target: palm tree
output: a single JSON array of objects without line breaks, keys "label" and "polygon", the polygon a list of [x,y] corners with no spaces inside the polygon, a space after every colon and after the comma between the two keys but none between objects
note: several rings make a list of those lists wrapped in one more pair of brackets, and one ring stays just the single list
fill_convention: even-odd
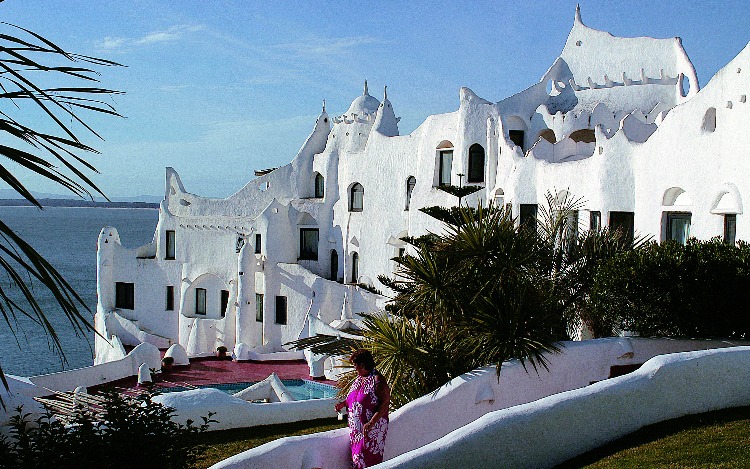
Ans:
[{"label": "palm tree", "polygon": [[[18,173],[39,175],[82,197],[92,198],[92,191],[105,196],[84,172],[97,170],[83,155],[98,153],[94,148],[83,143],[77,135],[82,131],[101,138],[78,114],[84,111],[119,116],[115,109],[102,99],[120,92],[98,87],[98,68],[120,65],[111,61],[67,52],[40,35],[15,25],[1,23],[7,32],[0,34],[0,131],[3,137],[0,153],[16,165]],[[17,320],[19,316],[28,317],[48,335],[54,348],[64,358],[62,345],[45,312],[36,301],[32,285],[39,284],[50,292],[77,333],[86,333],[93,330],[89,320],[80,310],[89,308],[55,268],[0,220],[0,267],[7,275],[11,287],[0,287],[0,314],[18,341]],[[0,179],[38,208],[43,208],[17,175],[0,164]],[[10,289],[18,288],[24,301],[16,301],[10,294]],[[0,366],[0,378],[7,389],[7,382]]]}]

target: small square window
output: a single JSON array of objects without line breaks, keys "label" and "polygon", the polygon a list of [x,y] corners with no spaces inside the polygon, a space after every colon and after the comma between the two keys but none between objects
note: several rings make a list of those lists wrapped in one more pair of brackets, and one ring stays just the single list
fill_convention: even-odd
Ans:
[{"label": "small square window", "polygon": [[609,213],[609,228],[613,231],[619,231],[624,235],[627,242],[629,243],[633,241],[634,237],[634,212],[625,212],[613,211]]},{"label": "small square window", "polygon": [[666,212],[666,239],[675,241],[680,244],[685,245],[690,236],[691,214],[683,212]]},{"label": "small square window", "polygon": [[319,229],[315,228],[300,228],[300,245],[299,260],[318,260]]},{"label": "small square window", "polygon": [[120,282],[116,282],[115,287],[115,308],[122,309],[134,310],[134,283]]},{"label": "small square window", "polygon": [[537,229],[537,204],[520,204],[520,209],[519,222],[521,227],[525,227],[535,232]]}]

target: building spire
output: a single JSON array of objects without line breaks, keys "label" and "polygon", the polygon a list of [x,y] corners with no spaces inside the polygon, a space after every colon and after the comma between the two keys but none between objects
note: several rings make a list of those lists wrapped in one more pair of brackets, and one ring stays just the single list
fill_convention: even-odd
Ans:
[{"label": "building spire", "polygon": [[364,88],[363,95],[365,95],[365,96],[369,95],[368,91],[368,87],[367,80],[365,80],[364,83]]},{"label": "building spire", "polygon": [[326,101],[324,98],[323,101],[322,112],[325,113],[326,111]]},{"label": "building spire", "polygon": [[388,85],[384,86],[384,102],[387,101],[388,97],[387,96],[387,86]]},{"label": "building spire", "polygon": [[577,4],[576,7],[575,18],[575,22],[583,24],[582,23],[580,8],[580,4]]}]

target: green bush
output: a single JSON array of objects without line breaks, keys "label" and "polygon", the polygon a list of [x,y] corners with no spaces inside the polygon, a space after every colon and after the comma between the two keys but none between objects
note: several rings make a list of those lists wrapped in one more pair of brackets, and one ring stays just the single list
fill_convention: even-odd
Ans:
[{"label": "green bush", "polygon": [[153,394],[148,392],[136,397],[124,396],[113,393],[108,394],[106,401],[98,412],[82,407],[77,408],[70,423],[66,425],[48,414],[33,420],[19,407],[16,415],[12,416],[9,431],[11,437],[0,437],[0,468],[32,468],[43,467],[68,468],[188,468],[193,467],[205,448],[200,443],[199,437],[213,421],[210,414],[197,426],[190,421],[184,426],[171,420],[174,410],[152,400]]},{"label": "green bush", "polygon": [[587,309],[599,323],[624,330],[635,331],[644,336],[723,338],[750,338],[750,318],[747,314],[747,308],[750,303],[750,245],[744,242],[729,245],[716,238],[708,241],[691,240],[684,246],[674,242],[650,243],[640,249],[623,253],[602,264],[596,273]]}]

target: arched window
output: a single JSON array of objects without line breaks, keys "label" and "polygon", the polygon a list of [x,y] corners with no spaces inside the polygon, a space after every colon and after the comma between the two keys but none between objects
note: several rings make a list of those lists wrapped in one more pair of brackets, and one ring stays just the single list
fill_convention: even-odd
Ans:
[{"label": "arched window", "polygon": [[359,257],[357,252],[352,253],[352,260],[351,279],[351,283],[357,283],[359,276]]},{"label": "arched window", "polygon": [[350,190],[350,199],[349,212],[361,212],[363,209],[363,199],[364,189],[362,185],[358,183],[354,183]]},{"label": "arched window", "polygon": [[316,173],[314,184],[315,184],[314,189],[314,197],[317,198],[323,198],[324,196],[324,178],[320,173]]},{"label": "arched window", "polygon": [[415,187],[416,181],[415,177],[411,176],[407,178],[406,189],[406,198],[405,209],[406,211],[410,210],[410,202],[412,195],[414,187]]},{"label": "arched window", "polygon": [[467,182],[483,182],[484,180],[485,152],[483,147],[478,143],[470,146],[469,150],[468,173]]}]

